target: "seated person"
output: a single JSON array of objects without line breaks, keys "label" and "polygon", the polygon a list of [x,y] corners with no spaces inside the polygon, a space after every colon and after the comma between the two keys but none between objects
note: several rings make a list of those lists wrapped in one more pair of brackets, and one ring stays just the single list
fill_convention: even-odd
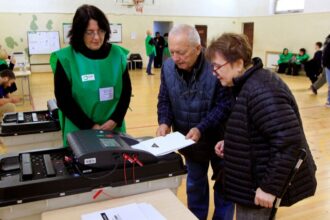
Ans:
[{"label": "seated person", "polygon": [[6,92],[6,88],[9,88],[15,82],[16,78],[12,70],[6,69],[0,72],[0,121],[2,120],[3,116],[4,113],[9,112],[15,112],[16,108],[15,103],[17,103],[21,100],[18,98],[14,97],[10,97],[10,93]]},{"label": "seated person", "polygon": [[319,75],[322,71],[322,52],[321,47],[322,49],[322,43],[320,42],[316,42],[315,47],[316,53],[315,51],[314,56],[312,59],[305,63],[304,68],[305,68],[306,76],[311,80],[312,84],[316,81]]},{"label": "seated person", "polygon": [[[13,70],[13,69],[15,65],[16,61],[14,57],[8,55],[7,51],[1,47],[0,48],[0,71],[7,69]],[[11,93],[17,90],[17,88],[16,83],[13,83],[10,87],[6,88],[6,92],[9,93]],[[7,59],[9,59],[9,66],[7,63]]]},{"label": "seated person", "polygon": [[306,49],[305,48],[301,48],[299,51],[299,54],[295,56],[293,56],[291,62],[290,61],[289,66],[287,74],[290,75],[298,75],[298,72],[302,69],[302,65],[306,63],[308,61],[309,57],[310,56],[306,53]]},{"label": "seated person", "polygon": [[292,58],[292,53],[289,53],[289,50],[286,48],[284,48],[282,54],[279,55],[278,66],[279,64],[278,73],[285,73],[286,69],[289,67],[289,63]]}]

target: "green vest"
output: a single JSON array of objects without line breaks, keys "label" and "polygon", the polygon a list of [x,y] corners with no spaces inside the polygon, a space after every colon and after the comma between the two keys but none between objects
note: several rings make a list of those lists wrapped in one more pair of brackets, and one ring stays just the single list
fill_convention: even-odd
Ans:
[{"label": "green vest", "polygon": [[153,45],[149,44],[150,40],[152,40],[152,37],[149,35],[148,34],[145,40],[145,44],[147,57],[148,56],[149,56],[153,53],[155,55],[156,55],[155,46],[152,44]]},{"label": "green vest", "polygon": [[295,63],[298,64],[302,64],[302,63],[307,61],[309,59],[309,55],[308,54],[300,55],[299,54],[296,56],[296,60]]},{"label": "green vest", "polygon": [[[53,73],[55,74],[57,61],[59,60],[65,72],[67,77],[71,84],[72,95],[74,99],[86,115],[94,122],[101,125],[107,121],[115,110],[120,98],[122,89],[122,75],[127,67],[126,59],[128,50],[112,44],[111,50],[107,58],[101,59],[89,59],[82,54],[76,51],[70,46],[62,49],[51,54],[50,62]],[[63,137],[63,142],[64,146],[68,146],[66,138],[67,134],[74,131],[79,130],[79,128],[59,110],[60,121]],[[115,131],[126,132],[125,123],[123,122],[122,126],[114,129]]]},{"label": "green vest", "polygon": [[289,63],[292,58],[292,53],[284,54],[283,53],[279,55],[280,60],[279,58],[278,63],[278,64],[285,63]]},{"label": "green vest", "polygon": [[7,64],[6,60],[1,60],[0,58],[0,65],[1,65],[5,64],[7,67],[8,69],[8,62]]}]

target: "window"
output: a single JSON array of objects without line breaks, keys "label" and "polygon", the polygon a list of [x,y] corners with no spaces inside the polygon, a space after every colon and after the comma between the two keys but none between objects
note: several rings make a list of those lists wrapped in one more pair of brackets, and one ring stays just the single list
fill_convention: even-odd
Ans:
[{"label": "window", "polygon": [[276,0],[275,3],[275,12],[276,14],[283,13],[292,13],[303,12],[304,8],[304,4],[305,0]]}]

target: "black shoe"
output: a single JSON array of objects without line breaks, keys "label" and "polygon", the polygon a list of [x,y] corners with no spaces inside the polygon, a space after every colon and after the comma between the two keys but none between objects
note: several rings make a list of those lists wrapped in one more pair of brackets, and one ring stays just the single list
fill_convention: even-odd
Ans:
[{"label": "black shoe", "polygon": [[317,89],[312,85],[310,88],[315,95],[317,95]]}]

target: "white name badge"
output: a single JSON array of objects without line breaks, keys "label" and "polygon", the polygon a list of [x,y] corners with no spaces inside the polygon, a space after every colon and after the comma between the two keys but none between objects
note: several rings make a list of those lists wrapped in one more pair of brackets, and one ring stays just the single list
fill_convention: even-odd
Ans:
[{"label": "white name badge", "polygon": [[87,75],[82,75],[81,78],[82,78],[82,82],[90,81],[94,81],[95,79],[95,78],[94,74],[85,74]]},{"label": "white name badge", "polygon": [[106,88],[101,88],[99,89],[99,93],[100,101],[106,101],[113,100],[114,96],[114,87],[108,87]]}]

